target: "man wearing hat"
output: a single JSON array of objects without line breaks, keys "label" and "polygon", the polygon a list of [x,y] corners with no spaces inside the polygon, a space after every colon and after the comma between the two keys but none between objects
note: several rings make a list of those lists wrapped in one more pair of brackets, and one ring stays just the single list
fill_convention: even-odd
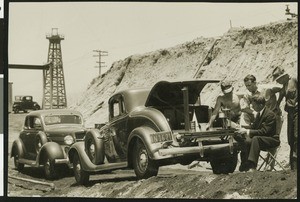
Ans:
[{"label": "man wearing hat", "polygon": [[221,89],[223,93],[223,95],[218,96],[216,102],[215,106],[210,119],[207,125],[206,126],[206,130],[209,130],[217,116],[220,110],[229,110],[230,114],[228,118],[230,118],[232,128],[235,124],[233,122],[237,123],[239,120],[241,114],[240,101],[238,95],[234,94],[233,91],[233,87],[231,82],[229,81],[224,81],[222,82],[221,83]]},{"label": "man wearing hat", "polygon": [[279,91],[279,95],[278,99],[277,104],[279,107],[283,98],[285,98],[285,105],[284,109],[287,113],[287,129],[288,143],[290,146],[290,165],[292,170],[297,169],[297,149],[298,127],[298,88],[297,90],[298,83],[297,79],[292,77],[288,74],[284,72],[284,70],[278,67],[276,67],[273,71],[272,75],[273,77],[273,81],[275,81],[278,83],[283,85],[283,86]]}]

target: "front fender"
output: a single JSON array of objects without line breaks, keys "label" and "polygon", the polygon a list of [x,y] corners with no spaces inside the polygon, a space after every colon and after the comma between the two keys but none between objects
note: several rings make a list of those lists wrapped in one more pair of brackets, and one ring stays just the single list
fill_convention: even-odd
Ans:
[{"label": "front fender", "polygon": [[72,164],[75,153],[77,153],[79,157],[81,163],[82,169],[88,171],[92,170],[97,166],[91,162],[89,157],[87,155],[85,151],[85,147],[84,142],[75,142],[71,147],[68,153],[69,159]]},{"label": "front fender", "polygon": [[16,149],[19,151],[19,158],[23,158],[25,153],[26,152],[24,147],[23,142],[19,137],[18,139],[17,139],[13,142],[10,156],[11,158],[15,155]]},{"label": "front fender", "polygon": [[61,146],[55,142],[47,142],[42,146],[37,158],[39,163],[39,164],[43,164],[46,159],[46,157],[50,158],[51,160],[58,159],[65,159],[65,153]]}]

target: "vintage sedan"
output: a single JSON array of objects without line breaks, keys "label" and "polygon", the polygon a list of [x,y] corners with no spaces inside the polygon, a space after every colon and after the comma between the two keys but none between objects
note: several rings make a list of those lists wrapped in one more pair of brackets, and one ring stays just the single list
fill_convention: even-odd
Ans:
[{"label": "vintage sedan", "polygon": [[77,111],[64,109],[53,109],[51,110],[44,110],[32,111],[26,116],[23,128],[18,138],[13,142],[12,146],[11,155],[14,159],[15,168],[20,171],[27,165],[33,167],[44,167],[45,175],[47,179],[55,179],[58,175],[58,167],[64,167],[58,165],[65,164],[71,168],[72,164],[69,163],[69,159],[67,154],[70,147],[74,142],[82,141],[86,133],[91,131],[84,129],[83,120],[81,113]]},{"label": "vintage sedan", "polygon": [[15,96],[15,100],[13,104],[13,108],[12,109],[14,113],[20,113],[18,112],[23,111],[25,113],[27,113],[28,110],[39,110],[40,108],[39,104],[37,102],[33,101],[33,97],[31,96],[25,95],[27,96]]},{"label": "vintage sedan", "polygon": [[234,129],[227,126],[217,124],[212,130],[206,131],[202,126],[208,122],[211,109],[206,105],[201,105],[200,93],[206,84],[215,83],[220,82],[215,80],[194,80],[192,81],[169,82],[165,81],[159,82],[150,89],[130,89],[119,92],[111,96],[108,102],[109,108],[109,121],[105,124],[98,124],[102,126],[99,131],[95,131],[86,135],[84,142],[79,142],[72,145],[69,152],[70,161],[73,162],[73,166],[75,178],[78,184],[86,184],[89,180],[90,174],[94,174],[101,171],[125,168],[133,168],[138,178],[146,178],[157,175],[160,166],[180,163],[184,165],[188,165],[195,160],[210,162],[214,173],[227,173],[234,172],[237,162],[237,155],[238,151],[237,144],[233,139]]}]

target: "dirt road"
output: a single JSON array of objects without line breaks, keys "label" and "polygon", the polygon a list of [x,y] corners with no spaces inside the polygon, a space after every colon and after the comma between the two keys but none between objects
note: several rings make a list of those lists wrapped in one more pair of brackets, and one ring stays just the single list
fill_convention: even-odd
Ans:
[{"label": "dirt road", "polygon": [[[48,181],[44,179],[43,169],[25,167],[21,174],[13,168],[13,160],[9,158],[8,171],[8,196],[42,196],[51,197],[55,196],[68,197],[94,197],[117,198],[198,198],[221,199],[297,199],[297,173],[293,171],[282,172],[284,171],[241,173],[237,171],[229,175],[216,175],[212,174],[209,164],[203,162],[193,169],[188,170],[186,166],[175,165],[160,168],[158,176],[143,180],[136,180],[133,170],[119,170],[108,173],[95,175],[91,176],[90,183],[86,186],[77,186],[71,170],[66,170],[60,179],[52,181]],[[25,114],[9,114],[9,150],[14,139],[16,139],[24,121]],[[54,190],[49,186],[26,182],[10,178],[10,176],[40,181],[55,184]]]}]

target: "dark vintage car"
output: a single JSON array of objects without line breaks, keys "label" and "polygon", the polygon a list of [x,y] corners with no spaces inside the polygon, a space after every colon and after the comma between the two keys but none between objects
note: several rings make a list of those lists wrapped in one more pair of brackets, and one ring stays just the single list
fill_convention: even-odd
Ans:
[{"label": "dark vintage car", "polygon": [[79,142],[72,145],[69,152],[69,156],[70,160],[73,164],[75,178],[78,184],[84,184],[88,182],[90,174],[94,174],[103,171],[129,167],[134,169],[135,173],[138,178],[146,178],[157,175],[160,166],[178,163],[185,165],[192,163],[195,160],[210,162],[213,172],[217,174],[234,172],[237,164],[237,143],[233,140],[234,129],[227,127],[215,127],[206,132],[203,126],[200,130],[199,126],[208,122],[211,110],[208,106],[200,104],[200,93],[206,84],[220,82],[215,80],[193,80],[195,81],[171,82],[163,81],[159,82],[151,89],[135,89],[125,90],[115,94],[108,100],[109,108],[109,122],[102,126],[99,131],[95,131],[86,135],[84,142]]},{"label": "dark vintage car", "polygon": [[32,111],[26,116],[23,128],[18,138],[13,142],[12,146],[11,155],[14,159],[15,168],[20,171],[27,165],[33,167],[44,167],[45,174],[46,178],[51,179],[58,177],[58,171],[62,164],[68,165],[71,169],[72,165],[69,163],[69,159],[67,154],[70,147],[74,142],[82,141],[86,133],[93,131],[94,129],[88,130],[84,128],[82,115],[78,111],[63,109],[55,109],[51,110],[44,110]]},{"label": "dark vintage car", "polygon": [[40,107],[37,102],[33,101],[33,97],[31,96],[15,96],[15,100],[13,104],[13,109],[12,109],[14,113],[20,113],[18,112],[23,111],[25,113],[29,110],[40,110]]}]

